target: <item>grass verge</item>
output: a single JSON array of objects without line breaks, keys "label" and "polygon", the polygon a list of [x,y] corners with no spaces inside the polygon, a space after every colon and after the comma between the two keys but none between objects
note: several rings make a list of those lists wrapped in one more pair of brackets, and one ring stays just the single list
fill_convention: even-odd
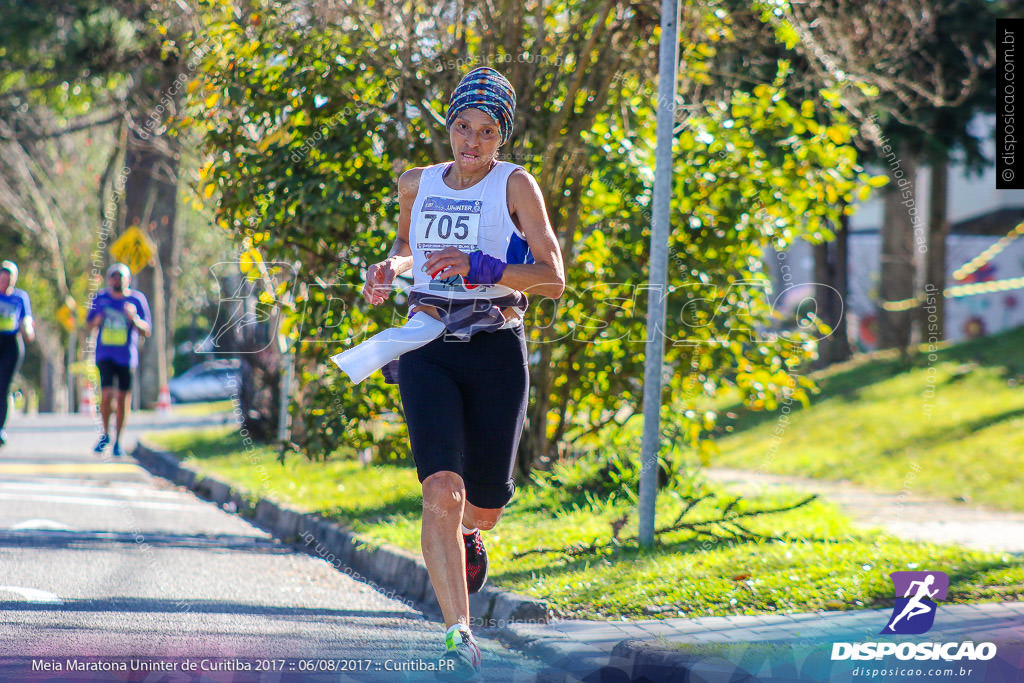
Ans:
[{"label": "grass verge", "polygon": [[923,345],[907,364],[890,352],[860,358],[813,375],[821,390],[806,410],[793,402],[787,419],[781,412],[755,413],[740,411],[730,431],[717,441],[722,454],[714,459],[716,465],[835,480],[847,480],[878,490],[902,491],[912,479],[909,493],[982,504],[1006,510],[1024,510],[1024,495],[1019,476],[1024,464],[1024,327],[997,335],[931,351]]},{"label": "grass verge", "polygon": [[[560,487],[529,485],[521,487],[497,529],[485,535],[491,562],[491,582],[504,588],[545,599],[562,616],[583,618],[707,616],[886,606],[893,602],[889,572],[916,568],[946,571],[951,581],[948,602],[1024,600],[1024,559],[945,546],[905,542],[880,533],[856,529],[835,507],[818,501],[789,512],[748,518],[746,526],[759,533],[786,537],[786,541],[702,541],[687,529],[660,535],[655,549],[638,549],[635,542],[611,543],[613,523],[629,517],[620,535],[626,537],[635,529],[635,501],[625,492],[601,497],[575,486]],[[244,453],[238,435],[229,427],[199,431],[154,433],[145,440],[178,453],[190,465],[251,492],[272,491],[272,498],[296,508],[330,517],[371,538],[418,552],[421,497],[413,469],[390,465],[365,466],[347,459],[318,464],[290,454],[282,464],[268,447]],[[742,502],[737,510],[794,503],[800,495],[783,493]],[[683,504],[676,495],[659,496],[658,524],[675,519]],[[544,549],[561,550],[597,543],[599,547],[576,557],[564,552],[521,554]],[[707,500],[691,512],[696,519],[715,514],[720,507]]]}]

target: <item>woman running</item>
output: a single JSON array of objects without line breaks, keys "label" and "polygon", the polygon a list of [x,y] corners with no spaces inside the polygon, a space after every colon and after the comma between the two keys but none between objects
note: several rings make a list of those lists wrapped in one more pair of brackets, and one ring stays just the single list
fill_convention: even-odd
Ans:
[{"label": "woman running", "polygon": [[561,297],[564,287],[562,256],[537,181],[520,166],[496,160],[497,151],[512,135],[516,93],[506,78],[494,70],[483,66],[466,74],[451,96],[446,119],[454,161],[408,170],[398,180],[400,212],[397,238],[387,259],[369,267],[362,296],[373,305],[385,303],[397,275],[413,270],[413,285],[409,295],[410,315],[421,310],[444,323],[446,332],[432,342],[398,357],[397,377],[423,497],[421,549],[447,627],[441,673],[460,679],[474,678],[480,672],[480,651],[470,629],[469,593],[479,591],[487,577],[487,559],[480,532],[494,528],[514,491],[512,475],[527,404],[529,378],[522,315],[527,305],[524,293],[553,298]]},{"label": "woman running", "polygon": [[0,265],[0,446],[4,445],[8,438],[5,429],[8,409],[10,386],[24,356],[24,341],[33,341],[35,337],[32,313],[29,296],[25,291],[15,287],[18,275],[18,267],[14,262],[5,260]]}]

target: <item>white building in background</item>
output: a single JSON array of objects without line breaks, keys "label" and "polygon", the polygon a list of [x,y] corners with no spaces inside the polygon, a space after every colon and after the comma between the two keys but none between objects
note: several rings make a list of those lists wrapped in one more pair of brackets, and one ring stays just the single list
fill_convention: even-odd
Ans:
[{"label": "white building in background", "polygon": [[[999,280],[1024,276],[1024,237],[1016,239],[977,272],[962,281],[953,278],[953,272],[980,254],[1024,220],[1024,190],[996,190],[995,166],[987,167],[983,174],[968,176],[961,167],[950,166],[948,219],[952,229],[947,241],[946,286],[982,281]],[[860,349],[873,348],[874,326],[878,297],[880,237],[884,204],[877,192],[874,198],[860,205],[850,221],[849,250],[849,294],[845,306],[851,335]],[[952,340],[960,340],[978,333],[987,334],[1024,324],[1024,289],[946,299],[946,337]],[[792,269],[793,283],[814,282],[812,250],[808,243],[799,243],[790,250],[786,261]],[[931,169],[924,167],[919,170],[916,201],[922,229],[927,231],[927,223]],[[983,148],[987,157],[994,158],[994,140],[990,133]],[[918,279],[923,282],[924,254],[919,252]],[[993,119],[986,124],[991,131],[995,125]],[[775,283],[780,281],[776,271]]]}]

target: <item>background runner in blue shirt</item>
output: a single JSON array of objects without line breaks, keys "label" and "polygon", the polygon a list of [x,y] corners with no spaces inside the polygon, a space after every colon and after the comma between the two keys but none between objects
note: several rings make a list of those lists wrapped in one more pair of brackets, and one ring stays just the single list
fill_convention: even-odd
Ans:
[{"label": "background runner in blue shirt", "polygon": [[125,455],[119,441],[126,421],[133,372],[138,363],[138,335],[151,335],[150,314],[147,300],[143,293],[129,289],[131,274],[126,264],[115,263],[107,270],[108,288],[94,295],[86,322],[90,329],[99,328],[96,345],[95,361],[100,374],[101,392],[100,410],[103,424],[103,432],[94,449],[95,453],[102,454],[109,443],[109,423],[115,394],[117,399],[116,409],[117,423],[112,454],[116,456]]},{"label": "background runner in blue shirt", "polygon": [[18,275],[18,267],[11,261],[3,261],[0,265],[0,447],[7,442],[7,434],[4,428],[6,423],[8,408],[10,386],[24,356],[24,340],[33,341],[35,336],[29,295],[24,291],[15,287]]}]

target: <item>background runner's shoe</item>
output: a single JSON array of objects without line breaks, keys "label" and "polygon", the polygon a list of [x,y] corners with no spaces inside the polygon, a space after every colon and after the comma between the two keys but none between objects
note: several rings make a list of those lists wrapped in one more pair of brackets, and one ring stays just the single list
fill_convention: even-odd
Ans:
[{"label": "background runner's shoe", "polygon": [[93,450],[97,454],[103,454],[105,448],[109,445],[110,441],[108,436],[104,433],[99,439]]},{"label": "background runner's shoe", "polygon": [[488,567],[487,553],[483,543],[481,533],[479,529],[463,537],[465,546],[466,562],[467,585],[469,594],[477,593],[486,582]]},{"label": "background runner's shoe", "polygon": [[477,681],[482,680],[480,676],[482,655],[478,645],[469,628],[461,624],[457,624],[448,629],[445,636],[446,651],[439,661],[439,668],[436,675],[438,679],[453,681]]},{"label": "background runner's shoe", "polygon": [[115,457],[124,457],[125,453],[119,441],[115,442],[112,451],[112,455]]}]

